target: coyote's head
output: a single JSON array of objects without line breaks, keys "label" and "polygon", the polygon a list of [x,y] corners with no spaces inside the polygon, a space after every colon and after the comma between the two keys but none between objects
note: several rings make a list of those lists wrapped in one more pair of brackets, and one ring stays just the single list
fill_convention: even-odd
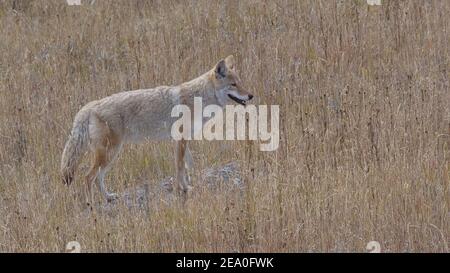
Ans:
[{"label": "coyote's head", "polygon": [[253,95],[246,91],[242,86],[241,81],[234,68],[234,59],[232,55],[231,55],[226,58],[218,62],[214,68],[214,76],[215,94],[219,102],[223,106],[228,104],[237,103],[245,106],[247,102],[253,98]]}]

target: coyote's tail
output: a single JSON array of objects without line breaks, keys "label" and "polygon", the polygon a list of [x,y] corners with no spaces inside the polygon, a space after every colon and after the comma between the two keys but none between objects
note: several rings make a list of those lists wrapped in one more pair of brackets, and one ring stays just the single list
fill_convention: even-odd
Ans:
[{"label": "coyote's tail", "polygon": [[89,137],[89,112],[79,112],[75,118],[74,124],[68,140],[67,141],[62,155],[61,164],[61,168],[60,170],[62,175],[63,183],[67,184],[71,183],[74,177],[75,171],[78,165],[79,160],[84,153],[87,148],[88,141]]}]

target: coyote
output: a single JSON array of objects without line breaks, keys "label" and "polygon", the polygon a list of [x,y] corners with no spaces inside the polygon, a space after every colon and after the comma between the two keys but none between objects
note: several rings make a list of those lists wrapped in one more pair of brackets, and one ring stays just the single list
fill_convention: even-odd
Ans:
[{"label": "coyote", "polygon": [[[74,178],[74,174],[81,157],[88,151],[92,152],[93,156],[91,167],[85,178],[89,194],[92,194],[92,184],[96,180],[100,191],[108,201],[116,200],[117,195],[107,191],[104,181],[105,175],[118,155],[122,148],[123,144],[141,142],[147,139],[152,140],[165,140],[171,138],[171,126],[175,120],[171,116],[171,109],[177,105],[184,104],[192,109],[195,97],[201,97],[203,105],[215,104],[222,106],[236,103],[244,105],[254,97],[242,87],[241,81],[234,68],[234,56],[229,56],[216,64],[213,69],[194,79],[176,86],[162,86],[151,89],[144,89],[122,92],[88,103],[76,114],[71,132],[64,149],[61,162],[61,171],[64,183],[69,185]],[[191,158],[186,139],[176,141],[175,157],[176,177],[180,190],[185,194],[189,190],[186,168],[191,166]]]}]

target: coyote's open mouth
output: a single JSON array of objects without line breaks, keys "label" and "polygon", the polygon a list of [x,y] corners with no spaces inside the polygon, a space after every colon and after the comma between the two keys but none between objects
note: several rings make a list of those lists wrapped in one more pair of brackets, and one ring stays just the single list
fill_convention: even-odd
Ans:
[{"label": "coyote's open mouth", "polygon": [[243,100],[236,97],[230,94],[228,94],[229,98],[238,103],[245,106],[246,104],[246,100]]}]

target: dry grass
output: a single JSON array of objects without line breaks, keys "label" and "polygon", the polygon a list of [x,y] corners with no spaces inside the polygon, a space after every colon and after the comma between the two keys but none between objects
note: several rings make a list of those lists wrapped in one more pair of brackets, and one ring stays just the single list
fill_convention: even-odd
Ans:
[{"label": "dry grass", "polygon": [[[343,1],[143,1],[98,1],[93,5],[70,7],[62,0],[1,0],[0,8],[0,251],[64,251],[67,241],[79,240],[83,251],[214,252],[245,251],[306,252],[350,251],[363,252],[368,241],[377,240],[385,252],[448,252],[450,236],[450,135],[450,57],[448,47],[450,43],[450,1],[385,1],[381,7],[368,7],[363,0]],[[148,214],[122,207],[113,215],[96,210],[89,211],[78,197],[83,185],[81,179],[86,163],[79,170],[76,182],[69,189],[61,183],[58,171],[61,152],[76,111],[87,102],[119,91],[183,82],[208,70],[216,61],[231,53],[236,55],[245,85],[256,94],[258,103],[280,104],[282,128],[280,148],[275,152],[259,152],[257,143],[202,142],[192,145],[197,170],[238,159],[245,171],[245,192],[208,190],[199,181],[184,210],[179,203],[171,204],[160,201]],[[154,143],[127,147],[107,178],[108,187],[119,192],[146,179],[156,182],[173,173],[172,142]]]}]

